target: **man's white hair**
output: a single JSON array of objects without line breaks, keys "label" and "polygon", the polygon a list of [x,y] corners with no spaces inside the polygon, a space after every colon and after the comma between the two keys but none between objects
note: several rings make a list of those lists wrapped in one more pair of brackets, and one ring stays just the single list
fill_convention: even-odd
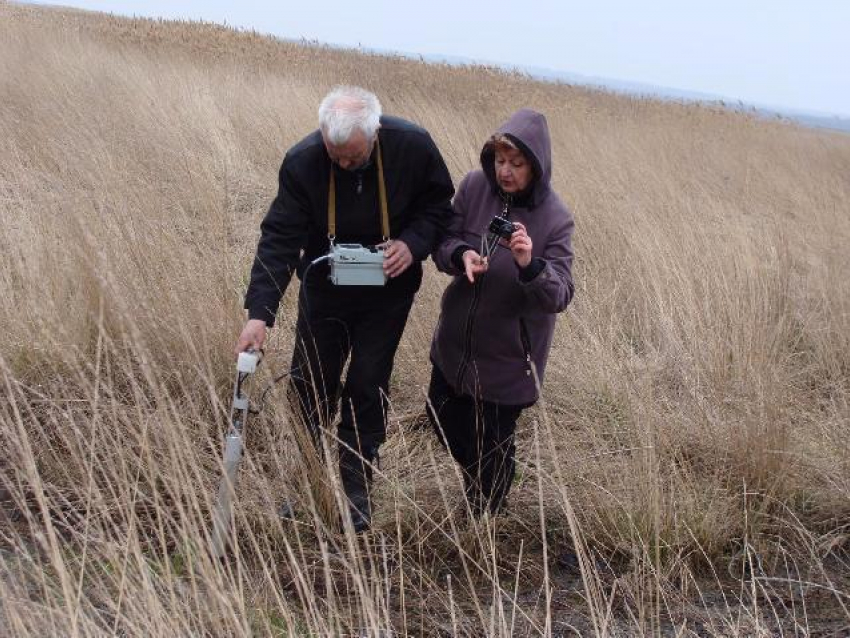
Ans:
[{"label": "man's white hair", "polygon": [[380,127],[381,106],[377,97],[372,93],[362,88],[354,86],[337,86],[326,95],[318,108],[319,125],[326,140],[332,145],[342,145],[349,141],[355,130],[361,130],[368,140],[372,140]]}]

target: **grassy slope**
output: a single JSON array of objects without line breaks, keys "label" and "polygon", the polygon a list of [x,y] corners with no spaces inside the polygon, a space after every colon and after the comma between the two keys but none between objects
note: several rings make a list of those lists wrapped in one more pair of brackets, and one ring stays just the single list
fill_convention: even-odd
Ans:
[{"label": "grassy slope", "polygon": [[[0,522],[0,611],[18,635],[100,633],[122,628],[130,634],[340,632],[355,627],[390,627],[412,633],[556,633],[573,624],[583,633],[654,633],[660,627],[713,635],[833,631],[848,624],[848,517],[850,513],[850,260],[845,246],[850,235],[850,138],[701,107],[663,103],[529,81],[485,68],[452,68],[281,42],[208,25],[153,22],[0,4],[0,324],[0,388],[0,477],[7,499]],[[385,544],[371,568],[344,537],[320,531],[333,509],[333,490],[319,491],[313,508],[304,489],[282,390],[252,427],[239,504],[240,553],[224,566],[211,564],[197,548],[203,545],[231,374],[230,348],[241,323],[240,302],[261,216],[272,195],[281,153],[314,126],[316,104],[330,86],[346,82],[363,84],[380,95],[386,111],[416,120],[432,131],[456,179],[475,166],[481,142],[513,109],[526,105],[547,113],[554,140],[555,188],[577,213],[577,298],[559,324],[541,405],[528,413],[520,435],[521,474],[507,517],[492,527],[463,523],[456,477],[440,450],[422,467],[435,441],[405,426],[419,416],[428,372],[425,354],[445,279],[429,272],[397,358],[391,420],[375,516]],[[295,311],[291,289],[272,340],[266,375],[287,365]],[[589,557],[579,577],[558,566],[555,557],[579,532]],[[276,500],[291,493],[306,511],[304,525],[284,529],[272,516]]]}]

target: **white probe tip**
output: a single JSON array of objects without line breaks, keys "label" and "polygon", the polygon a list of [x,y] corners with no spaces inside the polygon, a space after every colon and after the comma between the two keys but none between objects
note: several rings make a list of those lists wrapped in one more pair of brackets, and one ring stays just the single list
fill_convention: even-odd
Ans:
[{"label": "white probe tip", "polygon": [[259,358],[258,354],[251,352],[243,352],[238,355],[237,366],[237,371],[245,373],[255,373],[258,364]]}]

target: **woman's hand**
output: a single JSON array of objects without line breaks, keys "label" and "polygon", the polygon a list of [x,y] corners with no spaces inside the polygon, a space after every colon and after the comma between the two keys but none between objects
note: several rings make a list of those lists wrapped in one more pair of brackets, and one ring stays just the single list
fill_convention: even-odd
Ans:
[{"label": "woman's hand", "polygon": [[470,283],[474,283],[475,277],[487,271],[488,267],[488,263],[486,258],[482,258],[475,250],[469,249],[463,253],[462,258],[466,275]]},{"label": "woman's hand", "polygon": [[525,226],[518,222],[513,222],[515,228],[508,245],[516,262],[520,268],[525,268],[531,263],[532,257],[532,241],[526,230]]}]

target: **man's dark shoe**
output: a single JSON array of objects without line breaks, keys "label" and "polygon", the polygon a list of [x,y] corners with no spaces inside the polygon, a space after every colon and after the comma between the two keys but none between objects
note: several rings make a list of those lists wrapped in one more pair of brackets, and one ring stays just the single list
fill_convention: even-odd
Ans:
[{"label": "man's dark shoe", "polygon": [[290,499],[286,498],[282,502],[278,510],[278,517],[283,521],[289,522],[295,520],[295,507],[293,503]]},{"label": "man's dark shoe", "polygon": [[372,478],[372,467],[371,463],[352,450],[340,449],[340,473],[342,486],[349,503],[349,511],[353,528],[356,533],[366,532],[371,526],[371,512],[370,489]]},{"label": "man's dark shoe", "polygon": [[559,553],[556,560],[559,567],[568,572],[576,574],[580,573],[580,565],[578,556],[572,549],[566,549]]},{"label": "man's dark shoe", "polygon": [[366,503],[362,503],[358,506],[351,504],[349,508],[353,530],[358,534],[368,531],[371,526],[371,518],[370,505],[367,499]]}]

